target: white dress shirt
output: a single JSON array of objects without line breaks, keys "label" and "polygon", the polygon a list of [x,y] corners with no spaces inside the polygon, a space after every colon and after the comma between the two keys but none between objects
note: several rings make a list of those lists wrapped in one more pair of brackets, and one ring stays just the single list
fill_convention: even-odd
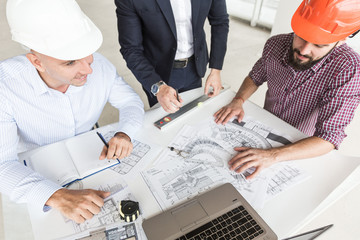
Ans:
[{"label": "white dress shirt", "polygon": [[0,193],[9,195],[12,201],[33,204],[39,209],[43,210],[45,204],[51,195],[61,187],[25,166],[18,161],[17,153],[72,137],[90,130],[97,121],[107,101],[119,111],[119,123],[117,131],[126,133],[132,139],[137,131],[142,125],[144,115],[143,104],[136,92],[118,75],[114,66],[104,57],[97,53],[93,53],[94,60],[91,65],[93,72],[89,75],[86,84],[80,87],[70,86],[65,93],[49,88],[40,77],[36,69],[23,54],[0,62]]},{"label": "white dress shirt", "polygon": [[191,23],[192,18],[192,14],[191,1],[189,0],[170,0],[175,21],[176,25],[177,41],[177,49],[175,59],[181,59],[191,57],[194,53],[193,42],[192,21]]}]

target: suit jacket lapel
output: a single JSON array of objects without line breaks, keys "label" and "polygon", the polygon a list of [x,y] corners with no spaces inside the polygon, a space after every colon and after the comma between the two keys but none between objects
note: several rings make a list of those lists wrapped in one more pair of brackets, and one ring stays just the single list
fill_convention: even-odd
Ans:
[{"label": "suit jacket lapel", "polygon": [[156,0],[160,8],[168,23],[173,34],[176,40],[177,37],[176,34],[176,27],[174,17],[172,10],[171,3],[170,5],[170,0]]}]

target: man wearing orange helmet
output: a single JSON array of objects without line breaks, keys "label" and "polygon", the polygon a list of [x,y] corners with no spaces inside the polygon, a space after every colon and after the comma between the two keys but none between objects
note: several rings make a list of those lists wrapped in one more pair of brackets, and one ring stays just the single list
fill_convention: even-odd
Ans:
[{"label": "man wearing orange helmet", "polygon": [[242,84],[233,100],[214,114],[217,124],[224,124],[236,115],[241,122],[244,115],[243,104],[257,89],[262,83],[267,82],[268,88],[266,95],[264,108],[308,135],[309,137],[286,146],[264,150],[245,147],[237,147],[238,154],[229,161],[230,169],[240,172],[252,167],[256,168],[253,174],[247,178],[253,178],[263,169],[277,162],[314,157],[324,154],[338,148],[341,142],[346,136],[344,129],[354,117],[354,112],[360,102],[360,56],[345,43],[346,37],[352,37],[360,30],[360,2],[356,0],[304,0],[298,8],[292,18],[291,25],[294,32],[289,34],[283,34],[271,37],[265,44],[262,57],[258,60]]}]

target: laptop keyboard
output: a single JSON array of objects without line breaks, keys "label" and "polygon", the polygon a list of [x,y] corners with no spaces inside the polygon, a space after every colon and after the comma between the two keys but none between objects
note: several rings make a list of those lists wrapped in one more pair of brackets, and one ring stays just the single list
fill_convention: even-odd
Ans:
[{"label": "laptop keyboard", "polygon": [[236,208],[207,223],[192,231],[176,239],[177,240],[242,240],[247,240],[254,239],[258,236],[265,232],[263,230],[245,209],[242,205]]}]

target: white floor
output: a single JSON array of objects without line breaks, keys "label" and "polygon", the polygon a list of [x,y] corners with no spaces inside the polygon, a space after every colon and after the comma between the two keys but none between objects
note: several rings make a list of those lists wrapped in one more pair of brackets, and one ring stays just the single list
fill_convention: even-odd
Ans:
[{"label": "white floor", "polygon": [[[222,74],[223,82],[231,86],[236,92],[242,81],[261,54],[262,48],[266,40],[270,35],[270,31],[265,29],[250,27],[248,22],[244,22],[238,19],[231,18],[228,45],[228,49]],[[104,37],[104,42],[99,52],[106,56],[117,68],[119,73],[137,92],[141,97],[145,104],[145,108],[148,109],[146,97],[142,90],[140,85],[128,69],[119,51],[119,45],[117,41],[117,31],[114,0],[104,0],[100,1],[92,0],[77,0],[83,10],[95,23],[102,30]],[[25,206],[10,203],[7,197],[3,197],[3,207],[0,200],[0,239],[32,239],[31,228],[28,217],[24,212],[26,213]],[[5,0],[0,0],[0,47],[0,60],[2,60],[23,53],[23,51],[16,42],[12,42],[5,16]],[[356,143],[360,136],[360,121],[359,110],[352,123],[347,129],[348,136],[343,143],[339,151],[343,154],[355,156],[360,156],[360,149]],[[117,121],[118,117],[118,111],[107,105],[99,121],[100,125],[103,125]],[[259,90],[250,100],[261,106],[263,105],[265,91],[267,87],[263,86]],[[209,38],[209,27],[207,26],[207,32]],[[359,188],[356,193],[351,194],[359,195]],[[7,229],[5,235],[3,229]]]}]

